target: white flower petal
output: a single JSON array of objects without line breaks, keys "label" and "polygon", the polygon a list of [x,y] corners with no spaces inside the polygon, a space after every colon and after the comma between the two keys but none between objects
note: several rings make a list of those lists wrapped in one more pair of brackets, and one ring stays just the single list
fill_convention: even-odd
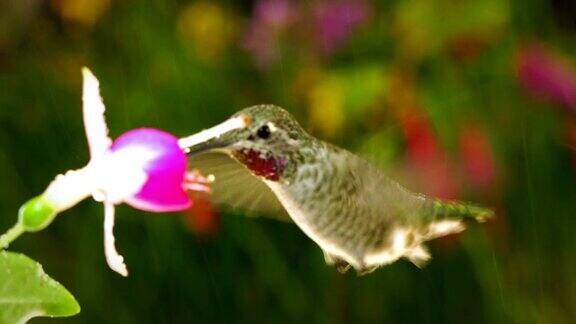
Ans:
[{"label": "white flower petal", "polygon": [[94,182],[96,175],[93,168],[90,165],[78,170],[70,170],[63,174],[58,175],[49,185],[43,194],[46,201],[48,201],[59,213],[75,205],[79,202],[92,194],[95,183]]},{"label": "white flower petal", "polygon": [[89,69],[83,66],[82,71],[84,81],[83,86],[83,94],[82,98],[83,102],[83,113],[84,125],[91,157],[93,159],[102,155],[106,152],[112,143],[112,141],[108,135],[108,129],[105,120],[105,108],[100,95],[99,82]]},{"label": "white flower petal", "polygon": [[106,200],[114,204],[118,204],[135,195],[142,189],[148,178],[148,176],[142,168],[142,162],[148,160],[151,153],[138,147],[134,147],[115,152],[108,152],[98,161],[93,163],[98,172],[97,184],[96,187],[100,190],[93,193],[94,200],[101,198],[101,192],[105,195]]},{"label": "white flower petal", "polygon": [[124,258],[117,252],[115,245],[115,238],[113,232],[115,213],[115,207],[111,202],[105,201],[104,204],[105,208],[104,225],[104,236],[105,254],[106,260],[110,268],[121,275],[125,277],[128,275],[127,267],[124,262]]}]

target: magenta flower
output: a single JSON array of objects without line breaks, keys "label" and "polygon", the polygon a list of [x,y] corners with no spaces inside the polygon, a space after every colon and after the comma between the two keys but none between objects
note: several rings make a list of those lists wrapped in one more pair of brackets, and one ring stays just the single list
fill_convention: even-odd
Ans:
[{"label": "magenta flower", "polygon": [[98,80],[84,67],[83,108],[84,123],[91,156],[89,163],[81,169],[69,171],[53,180],[43,194],[27,202],[21,209],[21,221],[12,233],[40,230],[49,224],[56,215],[90,196],[105,205],[104,238],[106,259],[110,268],[124,276],[128,273],[122,257],[116,251],[113,232],[114,220],[114,205],[125,203],[142,210],[156,212],[180,211],[189,208],[192,204],[185,190],[209,191],[207,185],[209,181],[196,172],[187,173],[187,158],[176,137],[166,132],[150,128],[137,129],[126,132],[114,141],[109,138],[104,116],[105,108],[100,96]]},{"label": "magenta flower", "polygon": [[317,43],[321,51],[325,54],[331,54],[343,46],[352,34],[355,29],[367,19],[368,15],[368,5],[365,1],[359,0],[348,0],[346,1],[328,1],[320,3],[317,7],[315,13],[317,37],[318,37]]},{"label": "magenta flower", "polygon": [[296,8],[292,2],[288,0],[261,0],[256,3],[253,17],[250,22],[244,42],[243,46],[254,56],[256,65],[260,68],[264,69],[268,67],[279,59],[279,40],[280,36],[294,21]]},{"label": "magenta flower", "polygon": [[172,135],[160,130],[149,128],[143,128],[126,132],[114,141],[110,149],[111,154],[122,154],[123,151],[140,150],[144,152],[142,159],[137,161],[137,168],[142,169],[147,175],[147,180],[138,193],[130,197],[126,198],[125,202],[135,208],[153,212],[163,212],[178,211],[189,208],[192,203],[184,189],[185,178],[187,165],[187,158],[178,145],[178,139]]},{"label": "magenta flower", "polygon": [[572,65],[561,57],[541,45],[535,44],[531,44],[522,48],[518,56],[518,76],[521,83],[526,89],[539,96],[544,97],[560,105],[576,110],[576,73]]}]

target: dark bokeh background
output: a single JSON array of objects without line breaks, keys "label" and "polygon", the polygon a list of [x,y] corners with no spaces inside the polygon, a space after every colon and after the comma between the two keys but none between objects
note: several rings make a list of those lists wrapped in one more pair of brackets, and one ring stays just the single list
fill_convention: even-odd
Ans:
[{"label": "dark bokeh background", "polygon": [[271,102],[287,108],[315,135],[369,157],[412,189],[432,195],[475,201],[496,208],[498,219],[487,224],[471,226],[465,233],[436,241],[431,247],[435,259],[422,271],[403,260],[367,276],[341,275],[325,264],[320,250],[294,225],[263,218],[256,219],[220,213],[200,199],[194,210],[174,215],[149,214],[123,206],[118,209],[117,243],[132,273],[125,280],[105,266],[102,244],[102,206],[88,200],[62,215],[44,232],[25,235],[10,247],[40,261],[50,275],[64,284],[79,300],[83,312],[67,320],[38,320],[34,322],[108,323],[252,322],[257,321],[341,323],[364,322],[568,323],[576,318],[576,160],[576,7],[573,1],[516,0],[326,1],[264,0],[260,1],[10,0],[0,2],[0,228],[7,228],[14,222],[19,205],[42,190],[56,174],[85,165],[88,155],[81,120],[81,65],[88,65],[100,79],[112,136],[139,126],[154,126],[184,136],[215,124],[245,106]]}]

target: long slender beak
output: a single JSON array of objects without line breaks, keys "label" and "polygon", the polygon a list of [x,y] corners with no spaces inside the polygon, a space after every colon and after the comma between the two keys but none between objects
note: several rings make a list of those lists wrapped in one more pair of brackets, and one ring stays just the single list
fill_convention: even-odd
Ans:
[{"label": "long slender beak", "polygon": [[220,124],[187,137],[182,138],[178,141],[179,145],[186,154],[190,156],[212,149],[225,147],[233,144],[235,138],[231,135],[250,126],[251,120],[247,114],[241,114],[231,118]]}]

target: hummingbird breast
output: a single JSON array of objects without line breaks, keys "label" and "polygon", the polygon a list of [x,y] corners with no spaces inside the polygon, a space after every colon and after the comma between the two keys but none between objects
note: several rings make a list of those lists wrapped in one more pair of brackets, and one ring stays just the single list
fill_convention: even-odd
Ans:
[{"label": "hummingbird breast", "polygon": [[[385,177],[375,168],[360,158],[348,152],[324,143],[319,143],[311,153],[303,149],[302,160],[291,180],[283,183],[267,181],[268,186],[272,189],[297,225],[328,254],[343,259],[357,269],[362,269],[370,266],[367,262],[369,255],[393,248],[396,229],[405,228],[410,222],[410,209],[419,206],[412,195],[394,182]],[[407,234],[408,245],[412,239]]]}]

